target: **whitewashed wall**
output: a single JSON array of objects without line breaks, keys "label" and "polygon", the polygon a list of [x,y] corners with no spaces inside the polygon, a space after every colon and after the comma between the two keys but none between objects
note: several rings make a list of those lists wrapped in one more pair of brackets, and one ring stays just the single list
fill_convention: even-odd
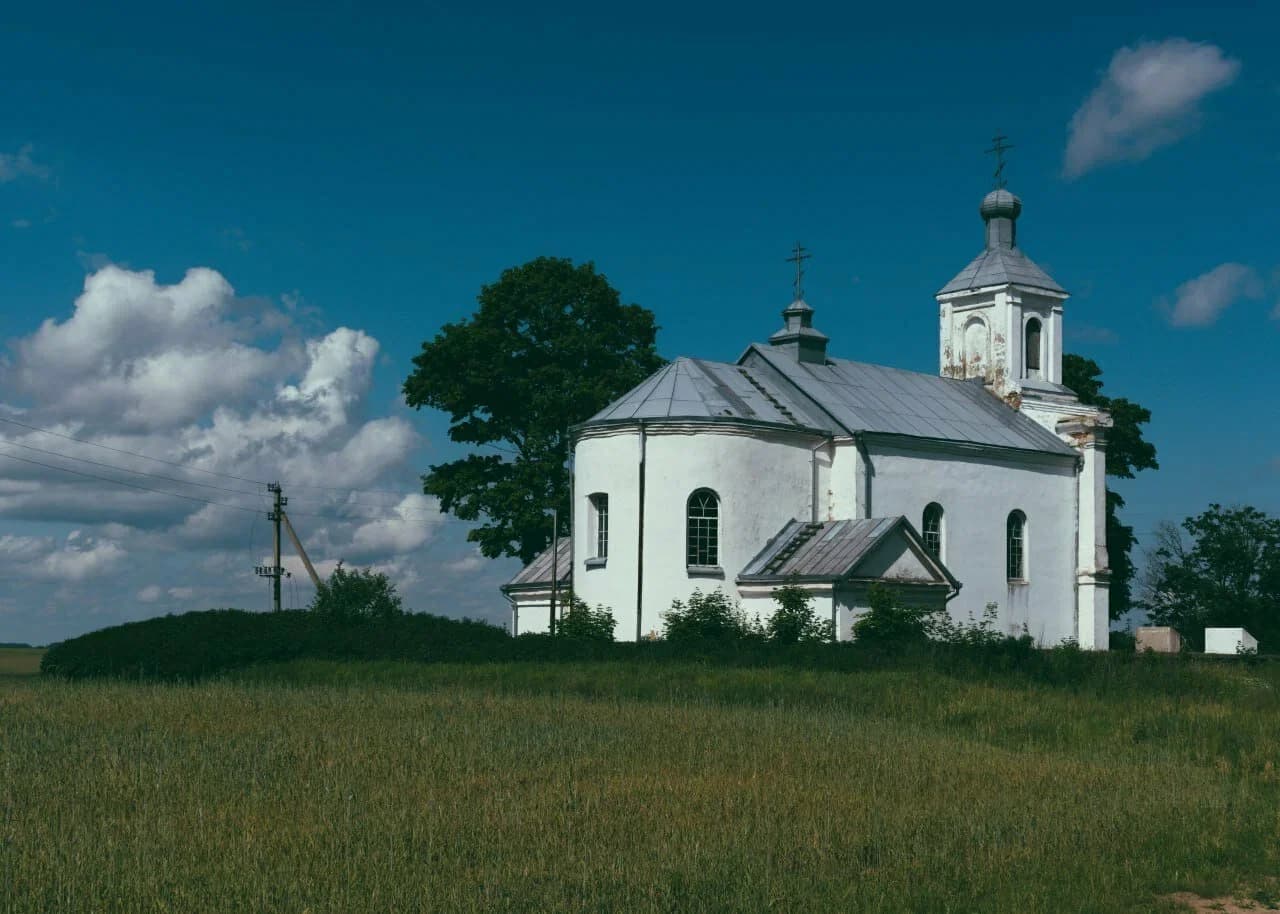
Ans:
[{"label": "whitewashed wall", "polygon": [[[719,587],[736,597],[735,577],[753,556],[791,519],[810,519],[813,490],[812,448],[824,440],[807,434],[751,430],[714,423],[679,422],[648,425],[646,429],[646,489],[643,609],[638,623],[641,635],[662,628],[661,615],[675,599],[686,600],[696,587],[706,592]],[[617,430],[606,437],[586,437],[579,441],[575,453],[575,588],[582,600],[611,607],[618,621],[618,639],[633,639],[637,630],[636,612],[639,432],[634,428]],[[720,577],[690,576],[686,564],[686,503],[690,493],[706,486],[720,496]],[[587,569],[585,559],[595,552],[589,529],[588,496],[599,491],[610,495],[610,542],[606,566]]]},{"label": "whitewashed wall", "polygon": [[[963,585],[961,593],[947,607],[956,620],[980,619],[988,601],[999,605],[999,624],[1005,632],[1020,632],[1023,625],[1041,644],[1054,644],[1065,638],[1077,636],[1075,584],[1076,481],[1072,460],[1035,455],[996,458],[972,454],[960,455],[922,445],[911,449],[880,443],[867,444],[871,467],[871,516],[905,515],[919,531],[925,506],[934,501],[944,508],[943,562]],[[1026,513],[1028,583],[1010,584],[1006,572],[1006,524],[1009,513],[1016,509]]]},{"label": "whitewashed wall", "polygon": [[[1047,646],[1078,634],[1076,594],[1076,469],[1072,459],[1030,454],[961,454],[928,443],[896,444],[868,441],[862,457],[851,442],[830,444],[817,437],[686,421],[650,424],[646,430],[646,528],[643,609],[638,622],[640,635],[662,629],[661,613],[697,588],[707,591],[720,587],[736,597],[735,579],[744,566],[788,520],[812,517],[816,445],[818,518],[905,515],[919,531],[924,507],[935,500],[944,507],[944,562],[964,587],[947,607],[956,620],[980,619],[988,601],[999,605],[998,625],[1006,632],[1026,631]],[[578,442],[575,454],[574,588],[586,602],[611,607],[618,621],[617,638],[636,638],[639,430],[633,426],[592,432]],[[720,495],[720,578],[691,576],[685,564],[685,506],[689,493],[706,486]],[[1026,513],[1028,582],[1010,585],[1006,577],[1006,519],[1015,508]],[[610,495],[609,557],[604,567],[586,567],[595,550],[587,498],[598,491]],[[767,617],[770,601],[757,596],[743,601],[747,611]],[[844,627],[861,608],[848,600],[840,600]]]}]

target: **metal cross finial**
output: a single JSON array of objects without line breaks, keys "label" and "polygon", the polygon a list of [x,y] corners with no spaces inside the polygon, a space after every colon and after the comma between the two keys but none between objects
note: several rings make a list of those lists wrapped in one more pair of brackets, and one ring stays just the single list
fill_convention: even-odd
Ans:
[{"label": "metal cross finial", "polygon": [[997,164],[994,174],[996,190],[1006,187],[1006,182],[1002,175],[1005,165],[1004,152],[1016,147],[1005,143],[1007,136],[997,134],[993,141],[992,149],[985,150],[987,154],[995,154],[997,158]]},{"label": "metal cross finial", "polygon": [[803,297],[803,261],[811,258],[812,255],[797,241],[794,250],[793,255],[784,261],[796,263],[796,276],[794,281],[795,295],[795,300],[801,300]]}]

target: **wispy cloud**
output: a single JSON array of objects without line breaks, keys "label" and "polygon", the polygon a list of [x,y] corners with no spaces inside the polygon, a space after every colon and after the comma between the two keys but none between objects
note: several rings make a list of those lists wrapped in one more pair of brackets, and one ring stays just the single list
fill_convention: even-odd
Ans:
[{"label": "wispy cloud", "polygon": [[1225,309],[1242,298],[1259,298],[1262,294],[1264,285],[1254,269],[1239,263],[1225,263],[1181,285],[1176,289],[1173,303],[1160,302],[1172,326],[1205,326],[1214,323]]},{"label": "wispy cloud", "polygon": [[1239,73],[1240,63],[1212,44],[1192,42],[1182,37],[1158,42],[1148,42],[1116,51],[1103,78],[1072,117],[1065,156],[1064,176],[1071,179],[1107,162],[1143,160],[1158,148],[1171,144],[1197,129],[1202,118],[1198,105],[1206,96],[1231,84]]},{"label": "wispy cloud", "polygon": [[34,160],[32,156],[33,148],[32,144],[26,144],[15,153],[0,153],[0,183],[6,183],[22,177],[34,177],[42,180],[48,178],[51,174],[49,167]]}]

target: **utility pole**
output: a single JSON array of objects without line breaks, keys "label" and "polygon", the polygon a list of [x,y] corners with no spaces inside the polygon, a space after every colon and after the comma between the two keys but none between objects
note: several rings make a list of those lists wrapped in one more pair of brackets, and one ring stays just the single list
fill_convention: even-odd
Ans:
[{"label": "utility pole", "polygon": [[551,587],[549,632],[553,637],[556,632],[556,612],[558,577],[558,508],[551,508],[553,519],[552,558],[552,578]]},{"label": "utility pole", "polygon": [[283,508],[289,500],[282,495],[282,489],[279,483],[268,483],[267,488],[274,497],[274,508],[267,515],[268,520],[272,521],[274,526],[273,557],[273,566],[257,566],[255,570],[258,575],[272,578],[273,608],[277,612],[281,610],[281,579],[283,571],[281,564],[281,521],[284,516]]},{"label": "utility pole", "polygon": [[302,562],[313,584],[318,590],[321,585],[321,581],[301,542],[287,514],[281,511],[286,531],[289,535]]}]

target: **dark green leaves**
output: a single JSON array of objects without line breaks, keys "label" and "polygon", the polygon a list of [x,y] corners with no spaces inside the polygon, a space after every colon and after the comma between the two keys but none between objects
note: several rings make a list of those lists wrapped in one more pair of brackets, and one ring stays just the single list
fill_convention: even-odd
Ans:
[{"label": "dark green leaves", "polygon": [[551,541],[548,508],[557,507],[568,521],[568,427],[586,420],[663,365],[654,347],[657,329],[652,313],[637,305],[623,305],[619,294],[590,262],[575,266],[569,259],[543,257],[505,271],[497,282],[481,288],[478,311],[468,320],[446,325],[414,360],[415,368],[403,385],[407,404],[416,407],[428,406],[449,413],[451,441],[489,447],[496,451],[433,467],[424,477],[424,491],[440,498],[443,509],[463,519],[486,521],[468,535],[487,557],[511,555],[528,562]]}]

